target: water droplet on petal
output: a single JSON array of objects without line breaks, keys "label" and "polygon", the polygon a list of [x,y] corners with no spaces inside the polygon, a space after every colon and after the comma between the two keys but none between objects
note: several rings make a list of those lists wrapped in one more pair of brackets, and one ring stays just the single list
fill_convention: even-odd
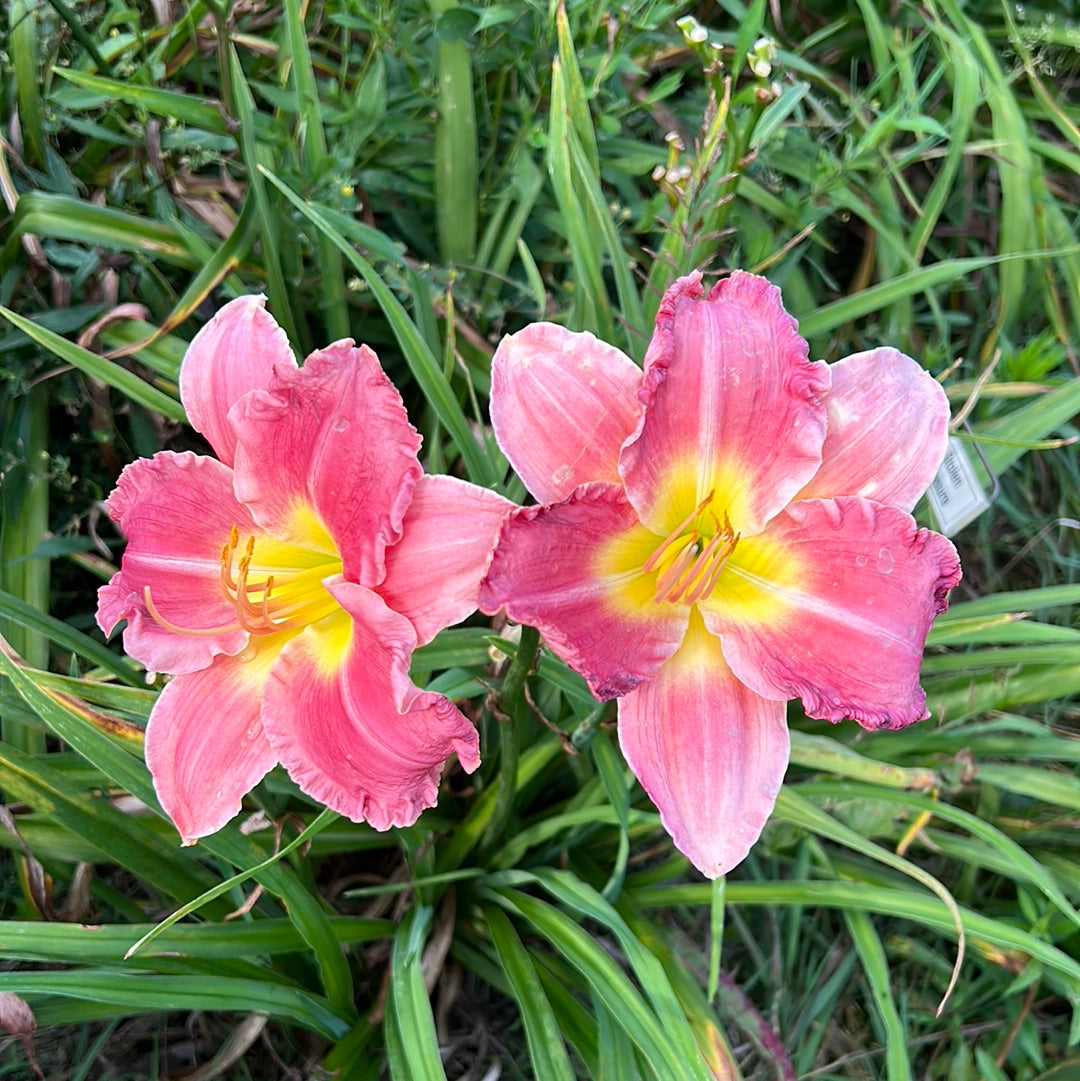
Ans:
[{"label": "water droplet on petal", "polygon": [[883,575],[888,575],[893,572],[895,560],[888,548],[879,548],[877,567],[878,572]]},{"label": "water droplet on petal", "polygon": [[856,566],[861,568],[866,566],[868,562],[867,556],[860,554],[856,556],[854,561]]},{"label": "water droplet on petal", "polygon": [[350,423],[349,419],[344,416],[339,416],[334,421],[332,427],[334,431],[339,432],[345,431],[349,427]]}]

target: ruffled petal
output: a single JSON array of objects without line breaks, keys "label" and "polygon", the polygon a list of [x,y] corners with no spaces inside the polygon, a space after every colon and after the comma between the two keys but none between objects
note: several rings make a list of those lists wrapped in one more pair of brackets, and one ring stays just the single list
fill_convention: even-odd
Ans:
[{"label": "ruffled petal", "polygon": [[829,419],[820,470],[796,498],[801,499],[856,495],[910,511],[934,478],[947,450],[949,405],[942,387],[912,359],[893,348],[884,347],[853,355],[831,366],[832,384],[827,400]]},{"label": "ruffled petal", "polygon": [[[248,633],[238,627],[235,608],[220,583],[222,550],[234,526],[249,534],[255,527],[248,513],[232,494],[232,470],[213,458],[188,453],[161,452],[150,459],[140,459],[125,467],[105,507],[128,539],[120,570],[98,593],[97,621],[107,635],[122,619],[128,622],[123,638],[126,651],[152,671],[176,673],[195,671],[207,667],[215,655],[240,653],[248,641]],[[144,591],[148,588],[156,611],[173,626],[200,633],[182,635],[154,620],[147,608]],[[219,634],[206,634],[207,629],[222,628]]]},{"label": "ruffled petal", "polygon": [[762,698],[739,681],[726,665],[718,643],[695,618],[685,642],[656,676],[619,701],[619,738],[626,760],[661,813],[661,822],[677,846],[707,878],[716,878],[741,862],[760,835],[775,803],[788,764],[789,744],[784,702]]},{"label": "ruffled petal", "polygon": [[277,756],[303,792],[354,821],[367,821],[377,830],[413,824],[424,809],[437,803],[440,774],[447,759],[454,753],[469,773],[479,765],[477,730],[445,696],[418,690],[408,678],[408,665],[417,638],[409,620],[389,609],[378,595],[361,586],[339,580],[327,586],[349,613],[311,625],[284,647],[267,682],[262,721]]},{"label": "ruffled petal", "polygon": [[295,369],[296,362],[284,332],[265,309],[265,296],[242,296],[223,306],[192,340],[181,365],[179,380],[181,397],[191,425],[206,437],[220,459],[229,466],[233,463],[236,438],[228,419],[229,410],[247,391],[268,387],[276,365]]},{"label": "ruffled petal", "polygon": [[594,694],[603,699],[621,696],[651,676],[674,653],[685,633],[689,613],[685,606],[655,603],[655,576],[642,575],[641,567],[661,540],[641,526],[620,488],[614,484],[594,483],[581,486],[566,501],[552,506],[523,508],[507,519],[480,594],[480,609],[491,614],[503,606],[512,620],[538,627],[550,648],[587,679]]},{"label": "ruffled petal", "polygon": [[703,301],[699,273],[680,279],[664,296],[647,356],[640,396],[645,408],[637,429],[622,449],[619,468],[629,498],[644,525],[665,536],[712,492],[714,514],[727,513],[736,532],[755,534],[808,482],[820,465],[827,418],[824,398],[829,386],[828,365],[808,362],[808,347],[781,303],[779,290],[760,277],[738,271],[719,283]]},{"label": "ruffled petal", "polygon": [[386,552],[386,577],[377,590],[389,606],[412,622],[420,646],[428,642],[443,628],[459,622],[477,609],[480,583],[489,564],[502,523],[516,505],[494,492],[447,475],[420,477],[403,523],[401,540]]},{"label": "ruffled petal", "polygon": [[309,548],[334,547],[341,555],[346,579],[376,586],[385,574],[385,548],[401,538],[401,523],[422,470],[416,457],[421,439],[409,423],[399,395],[371,350],[345,339],[312,354],[299,371],[279,370],[269,389],[245,396],[229,415],[238,434],[235,489],[258,523],[282,540]]},{"label": "ruffled petal", "polygon": [[947,592],[960,581],[960,563],[951,542],[939,534],[919,528],[907,513],[866,500],[851,497],[795,502],[743,551],[737,550],[710,600],[701,604],[705,623],[722,641],[724,655],[738,678],[765,697],[799,697],[810,716],[835,721],[848,716],[871,728],[897,728],[928,717],[919,672],[926,636],[935,615],[947,608]]},{"label": "ruffled petal", "polygon": [[641,369],[621,351],[587,333],[572,332],[552,323],[535,323],[502,340],[492,361],[491,420],[497,442],[532,495],[542,504],[566,499],[577,485],[591,481],[618,482],[618,449],[635,428],[641,409],[637,396],[642,377]]},{"label": "ruffled petal", "polygon": [[175,678],[166,685],[153,708],[146,731],[145,755],[161,805],[174,823],[185,844],[217,831],[239,812],[242,798],[277,762],[259,719],[262,690],[281,640],[265,640],[259,650],[252,649],[241,658],[219,657],[209,668]]}]

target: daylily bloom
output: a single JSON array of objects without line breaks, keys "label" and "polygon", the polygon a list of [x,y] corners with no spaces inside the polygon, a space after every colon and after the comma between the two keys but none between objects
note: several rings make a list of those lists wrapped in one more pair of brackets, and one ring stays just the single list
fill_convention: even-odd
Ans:
[{"label": "daylily bloom", "polygon": [[503,340],[492,363],[491,415],[496,439],[539,505],[521,508],[507,519],[480,597],[481,608],[539,628],[549,648],[584,676],[599,699],[618,698],[619,736],[627,761],[660,811],[662,823],[683,853],[708,877],[716,877],[740,862],[758,837],[774,805],[789,759],[786,700],[800,698],[808,715],[833,721],[849,716],[869,728],[898,728],[928,716],[918,674],[926,633],[960,575],[958,556],[946,538],[916,526],[909,512],[936,472],[946,449],[948,405],[940,386],[911,359],[888,347],[861,353],[832,365],[808,361],[808,349],[772,284],[737,271],[704,296],[698,273],[680,280],[665,294],[642,371],[625,354],[587,334],[539,323]]},{"label": "daylily bloom", "polygon": [[119,571],[99,592],[98,621],[107,634],[125,619],[124,648],[150,670],[173,674],[151,711],[144,749],[160,800],[186,843],[216,831],[239,811],[242,797],[279,761],[305,793],[345,816],[380,829],[410,824],[435,801],[443,763],[453,753],[470,773],[479,763],[477,731],[444,695],[418,690],[407,675],[412,651],[473,611],[501,521],[512,505],[492,492],[447,476],[424,476],[417,457],[420,439],[372,350],[344,339],[314,353],[298,368],[284,333],[254,295],[227,304],[194,338],[181,365],[179,390],[190,420],[218,457],[165,451],[127,466],[106,506],[129,540]]}]

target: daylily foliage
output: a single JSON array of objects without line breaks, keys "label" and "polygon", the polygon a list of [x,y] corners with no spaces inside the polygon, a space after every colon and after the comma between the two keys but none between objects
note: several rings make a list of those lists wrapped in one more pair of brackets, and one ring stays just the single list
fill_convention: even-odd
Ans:
[{"label": "daylily foliage", "polygon": [[424,475],[417,457],[420,440],[373,351],[344,339],[316,352],[298,368],[287,340],[258,297],[248,296],[228,303],[194,339],[182,363],[179,387],[191,424],[207,438],[218,458],[166,451],[126,467],[106,507],[129,539],[120,570],[99,593],[98,622],[107,633],[125,619],[124,648],[150,670],[172,674],[149,719],[145,751],[161,803],[187,842],[216,831],[239,811],[242,796],[279,761],[303,791],[340,813],[380,829],[409,824],[436,801],[442,765],[454,753],[468,772],[479,765],[477,730],[446,697],[415,688],[407,674],[413,649],[475,610],[479,585],[509,503],[494,493],[450,477]]},{"label": "daylily foliage", "polygon": [[849,716],[869,728],[898,728],[928,716],[918,674],[926,633],[961,574],[956,551],[945,537],[917,527],[909,512],[932,479],[946,449],[948,405],[940,386],[912,360],[890,347],[859,353],[833,365],[813,362],[775,287],[755,276],[737,271],[704,296],[698,273],[679,280],[666,293],[642,370],[620,351],[587,334],[539,323],[503,340],[493,361],[491,415],[498,443],[538,503],[508,517],[481,593],[481,607],[539,627],[550,648],[585,676],[598,698],[618,698],[620,745],[676,844],[707,877],[719,876],[741,861],[762,831],[783,780],[789,752],[785,702],[799,697],[808,715],[835,721]]}]

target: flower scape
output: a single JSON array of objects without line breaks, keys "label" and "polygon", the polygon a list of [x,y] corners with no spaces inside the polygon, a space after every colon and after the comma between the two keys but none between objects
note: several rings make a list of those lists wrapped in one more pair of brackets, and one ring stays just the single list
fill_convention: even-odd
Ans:
[{"label": "flower scape", "polygon": [[479,765],[477,730],[446,696],[417,689],[407,675],[412,651],[475,610],[479,585],[510,502],[490,491],[447,476],[424,476],[417,455],[421,439],[408,421],[400,396],[371,350],[344,339],[315,352],[298,368],[285,335],[255,295],[230,301],[194,338],[182,362],[179,390],[190,420],[218,457],[165,451],[127,466],[107,502],[107,510],[129,539],[119,572],[100,590],[97,620],[107,634],[125,619],[124,648],[150,670],[173,675],[155,704],[146,730],[145,753],[160,801],[186,843],[216,831],[239,811],[242,797],[278,762],[303,792],[349,818],[381,829],[412,824],[436,800],[443,764],[453,753],[467,772]]},{"label": "flower scape", "polygon": [[946,537],[917,527],[909,512],[933,478],[947,447],[948,402],[941,388],[914,360],[889,347],[859,353],[832,365],[809,361],[807,344],[766,279],[736,271],[705,296],[698,273],[678,280],[664,296],[643,367],[591,335],[537,323],[503,340],[492,362],[491,416],[496,440],[538,504],[518,509],[506,521],[480,596],[481,609],[538,627],[551,650],[584,676],[597,698],[617,698],[621,748],[677,846],[706,877],[715,878],[739,863],[759,836],[775,803],[790,756],[785,704],[797,697],[810,718],[853,719],[870,729],[895,729],[928,717],[918,672],[928,629],[962,574],[956,552]]}]

